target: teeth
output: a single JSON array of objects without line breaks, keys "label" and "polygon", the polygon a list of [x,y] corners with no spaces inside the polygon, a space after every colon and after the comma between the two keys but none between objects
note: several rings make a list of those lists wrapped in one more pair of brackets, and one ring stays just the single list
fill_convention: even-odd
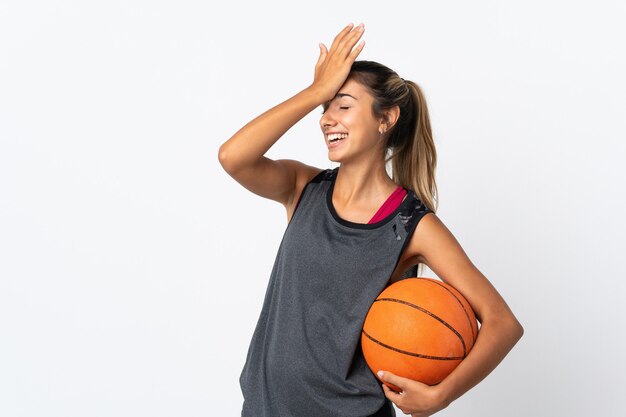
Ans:
[{"label": "teeth", "polygon": [[343,139],[347,137],[349,135],[347,134],[330,134],[332,135],[328,135],[328,137],[329,141],[333,141],[339,139]]}]

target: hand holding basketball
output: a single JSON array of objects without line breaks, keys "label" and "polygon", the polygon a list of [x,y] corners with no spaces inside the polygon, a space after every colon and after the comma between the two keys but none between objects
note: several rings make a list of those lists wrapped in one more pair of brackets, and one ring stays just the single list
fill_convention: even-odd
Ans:
[{"label": "hand holding basketball", "polygon": [[380,371],[379,376],[382,381],[398,387],[402,390],[399,394],[391,389],[384,383],[382,385],[386,397],[390,400],[405,414],[411,414],[412,417],[424,417],[429,416],[447,407],[441,392],[438,386],[430,386],[420,382],[399,376],[387,371]]},{"label": "hand holding basketball", "polygon": [[389,286],[378,295],[367,314],[362,331],[361,343],[364,356],[369,367],[383,383],[382,387],[387,398],[393,402],[405,413],[417,417],[428,416],[448,406],[448,400],[440,382],[467,356],[477,338],[478,326],[475,315],[469,303],[454,287],[441,281],[423,277],[406,278]]},{"label": "hand holding basketball", "polygon": [[363,48],[365,43],[363,40],[353,51],[353,47],[364,33],[364,26],[359,25],[352,30],[352,23],[343,29],[335,38],[329,51],[324,44],[320,42],[320,56],[315,67],[315,71],[314,80],[311,87],[319,91],[324,101],[332,100],[349,75],[352,64]]},{"label": "hand holding basketball", "polygon": [[[367,313],[362,332],[361,342],[363,354],[368,365],[374,373],[384,370],[430,385],[437,384],[453,371],[472,349],[478,333],[478,324],[471,306],[461,293],[450,285],[438,280],[422,277],[415,277],[402,280],[389,286],[379,294]],[[392,385],[388,385],[392,389],[397,388]]]}]

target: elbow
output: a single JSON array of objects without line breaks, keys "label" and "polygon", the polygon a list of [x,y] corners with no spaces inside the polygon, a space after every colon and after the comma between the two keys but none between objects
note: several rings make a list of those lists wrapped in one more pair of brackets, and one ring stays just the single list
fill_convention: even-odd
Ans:
[{"label": "elbow", "polygon": [[511,323],[510,325],[513,336],[516,342],[520,340],[522,337],[524,333],[524,329],[520,322],[514,317],[512,317]]},{"label": "elbow", "polygon": [[229,172],[230,166],[228,160],[228,155],[226,147],[224,144],[219,148],[218,153],[218,159],[220,163],[220,164],[226,172]]},{"label": "elbow", "polygon": [[482,325],[487,324],[490,326],[494,326],[499,329],[501,335],[510,341],[512,345],[515,345],[522,337],[524,333],[524,329],[522,325],[518,320],[513,313],[509,311],[505,313],[504,312],[489,314],[482,323]]},{"label": "elbow", "polygon": [[521,339],[524,333],[524,329],[522,325],[511,312],[504,321],[506,327],[508,331],[507,332],[511,341],[515,344]]},{"label": "elbow", "polygon": [[220,146],[218,153],[218,159],[222,167],[229,175],[233,176],[242,168],[250,164],[245,161],[246,160],[242,160],[241,155],[238,155],[238,152],[233,150],[228,147],[226,143]]}]

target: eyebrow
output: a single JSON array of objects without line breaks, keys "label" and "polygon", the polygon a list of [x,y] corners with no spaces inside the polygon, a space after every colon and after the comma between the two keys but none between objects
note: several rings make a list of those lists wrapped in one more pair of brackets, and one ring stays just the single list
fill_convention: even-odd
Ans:
[{"label": "eyebrow", "polygon": [[337,93],[336,97],[342,97],[347,96],[353,98],[353,99],[359,101],[356,98],[349,94],[345,93]]},{"label": "eyebrow", "polygon": [[358,101],[358,99],[351,95],[346,93],[337,93],[335,97],[329,101],[323,104],[324,108],[325,107],[329,106],[331,102],[338,98],[344,97],[345,96],[353,98],[353,99]]}]

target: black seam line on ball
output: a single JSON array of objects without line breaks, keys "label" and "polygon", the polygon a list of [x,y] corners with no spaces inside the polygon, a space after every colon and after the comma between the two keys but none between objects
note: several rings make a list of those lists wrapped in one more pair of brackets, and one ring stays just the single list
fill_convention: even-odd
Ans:
[{"label": "black seam line on ball", "polygon": [[466,316],[472,333],[473,341],[475,341],[477,336],[475,333],[473,324],[472,323],[468,313],[465,307],[461,301],[450,289],[438,282],[437,281],[418,277],[417,279],[422,279],[437,285],[441,287],[447,291],[458,301],[464,312]]},{"label": "black seam line on ball", "polygon": [[367,337],[372,341],[386,348],[402,354],[408,355],[425,359],[438,360],[461,360],[465,357],[444,357],[428,355],[420,354],[412,352],[405,351],[388,345],[376,339],[371,336],[364,330],[362,330],[363,334]]},{"label": "black seam line on ball", "polygon": [[392,298],[380,298],[375,300],[375,302],[382,301],[387,301],[396,302],[407,305],[416,309],[432,317],[440,322],[448,328],[458,337],[462,344],[463,350],[463,359],[467,354],[466,347],[465,343],[461,334],[449,324],[445,321],[436,315],[429,311],[421,307],[403,300],[396,299]]}]

